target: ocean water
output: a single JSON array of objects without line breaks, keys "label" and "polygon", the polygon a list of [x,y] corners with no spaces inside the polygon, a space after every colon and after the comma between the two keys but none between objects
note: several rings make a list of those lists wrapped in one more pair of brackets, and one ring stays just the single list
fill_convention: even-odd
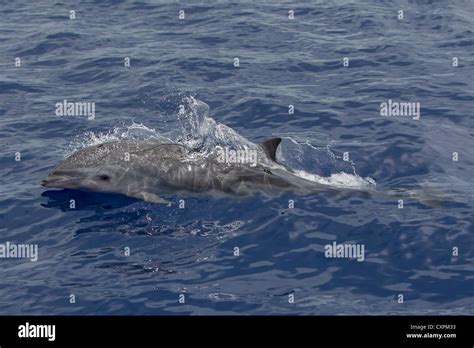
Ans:
[{"label": "ocean water", "polygon": [[[0,1],[0,243],[37,244],[39,252],[38,260],[0,258],[0,314],[116,315],[121,314],[169,315],[244,314],[474,314],[474,198],[473,45],[474,5],[473,1],[338,1],[252,2],[79,1],[72,3],[37,1]],[[205,151],[217,145],[253,145],[273,136],[284,138],[277,159],[306,178],[341,190],[341,194],[259,195],[238,199],[208,195],[166,196],[175,203],[184,198],[185,207],[157,205],[117,195],[40,187],[41,179],[62,159],[80,148],[121,138],[164,138]],[[420,103],[420,118],[381,116],[381,103],[390,101]],[[56,115],[56,102],[95,102],[95,118]],[[334,243],[364,246],[365,260],[325,257],[325,246]],[[377,191],[377,195],[347,194],[347,189]],[[185,19],[179,19],[179,10],[184,10]]]}]

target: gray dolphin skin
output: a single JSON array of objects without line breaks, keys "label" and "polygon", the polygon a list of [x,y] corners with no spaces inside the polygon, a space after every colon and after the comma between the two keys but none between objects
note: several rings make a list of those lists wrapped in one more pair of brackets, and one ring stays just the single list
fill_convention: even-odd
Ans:
[{"label": "gray dolphin skin", "polygon": [[268,161],[277,165],[272,167],[259,164],[253,166],[243,163],[222,163],[214,154],[203,158],[195,150],[179,144],[161,144],[147,140],[126,140],[114,141],[85,148],[74,153],[63,161],[41,182],[46,187],[78,189],[101,192],[117,193],[155,203],[170,204],[159,196],[164,194],[197,193],[216,193],[240,195],[262,192],[273,194],[290,191],[295,192],[305,192],[310,182],[293,175],[282,166],[276,164],[276,150],[282,138],[273,138],[263,142],[260,146]]}]

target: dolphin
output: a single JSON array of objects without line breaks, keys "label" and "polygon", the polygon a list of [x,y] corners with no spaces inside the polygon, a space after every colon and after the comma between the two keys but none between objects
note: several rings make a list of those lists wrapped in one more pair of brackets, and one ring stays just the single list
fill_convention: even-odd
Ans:
[{"label": "dolphin", "polygon": [[259,145],[265,160],[253,165],[245,163],[224,163],[214,153],[204,157],[197,151],[181,144],[161,143],[151,140],[118,140],[88,147],[75,152],[63,161],[48,175],[42,180],[42,186],[56,188],[64,188],[121,194],[146,201],[161,204],[171,204],[159,195],[187,193],[216,193],[236,195],[244,195],[260,192],[271,194],[278,194],[282,192],[306,192],[311,182],[294,175],[285,167],[276,161],[276,151],[282,138],[273,138],[265,141]]}]

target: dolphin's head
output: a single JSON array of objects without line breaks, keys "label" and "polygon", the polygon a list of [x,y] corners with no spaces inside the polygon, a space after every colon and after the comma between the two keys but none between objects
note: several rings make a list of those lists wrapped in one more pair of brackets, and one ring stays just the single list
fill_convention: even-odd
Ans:
[{"label": "dolphin's head", "polygon": [[113,143],[109,144],[102,144],[82,149],[74,153],[63,161],[48,175],[42,181],[41,186],[59,188],[81,189],[106,192],[116,192],[119,180],[123,177],[126,172],[126,168],[124,165],[124,161],[117,157],[117,153],[113,148]]}]

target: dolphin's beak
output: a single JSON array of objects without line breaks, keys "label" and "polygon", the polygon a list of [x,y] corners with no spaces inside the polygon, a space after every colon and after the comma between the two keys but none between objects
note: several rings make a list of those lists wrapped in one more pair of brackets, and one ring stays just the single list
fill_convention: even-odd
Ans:
[{"label": "dolphin's beak", "polygon": [[76,177],[66,174],[64,174],[56,172],[52,172],[46,177],[42,180],[41,185],[45,187],[57,187],[64,188],[68,186],[73,183],[77,183],[81,178]]}]

